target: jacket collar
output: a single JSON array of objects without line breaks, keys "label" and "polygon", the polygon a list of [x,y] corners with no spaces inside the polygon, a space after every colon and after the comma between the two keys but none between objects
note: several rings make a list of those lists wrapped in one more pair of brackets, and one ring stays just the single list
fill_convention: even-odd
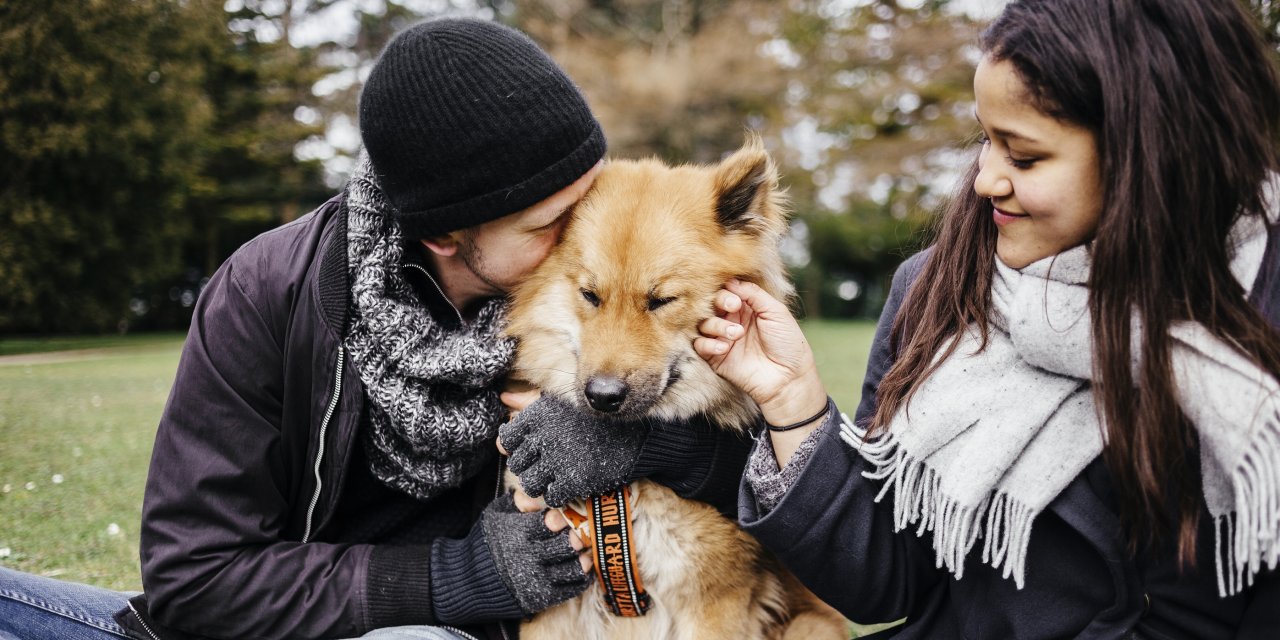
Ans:
[{"label": "jacket collar", "polygon": [[327,214],[336,218],[328,223],[329,230],[323,244],[318,276],[318,288],[321,311],[324,321],[334,335],[341,339],[345,334],[350,314],[350,291],[347,254],[347,208],[344,194],[339,194],[327,202],[322,208]]}]

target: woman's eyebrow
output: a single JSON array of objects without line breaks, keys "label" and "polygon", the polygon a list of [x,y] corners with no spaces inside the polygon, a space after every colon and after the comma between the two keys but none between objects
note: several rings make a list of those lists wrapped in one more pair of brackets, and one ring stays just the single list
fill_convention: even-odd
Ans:
[{"label": "woman's eyebrow", "polygon": [[[1016,131],[999,128],[993,128],[992,133],[1004,139],[1014,139],[1033,144],[1038,142],[1036,139]],[[975,118],[981,126],[982,122],[975,109],[974,114]]]}]

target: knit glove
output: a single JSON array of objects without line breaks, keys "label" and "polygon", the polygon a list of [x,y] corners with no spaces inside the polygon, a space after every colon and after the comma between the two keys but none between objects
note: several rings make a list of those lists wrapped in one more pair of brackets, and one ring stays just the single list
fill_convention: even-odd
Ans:
[{"label": "knit glove", "polygon": [[508,467],[520,478],[522,489],[531,496],[541,496],[549,506],[560,507],[572,499],[602,495],[620,487],[630,479],[649,430],[639,424],[596,418],[552,396],[544,395],[499,428],[502,445],[509,452]]},{"label": "knit glove", "polygon": [[585,590],[589,579],[579,562],[579,554],[569,543],[571,528],[567,527],[559,532],[551,532],[544,523],[544,512],[521,513],[516,509],[511,495],[507,494],[493,503],[482,516],[481,525],[504,583],[513,592],[525,613],[531,615],[576,596]]},{"label": "knit glove", "polygon": [[686,497],[703,485],[711,469],[716,449],[716,434],[704,424],[669,424],[658,421],[630,422],[594,417],[555,397],[543,395],[499,429],[503,446],[509,452],[508,467],[519,476],[523,488],[530,496],[542,496],[549,506],[562,506],[572,499],[603,495],[637,478],[648,477],[669,487]]}]

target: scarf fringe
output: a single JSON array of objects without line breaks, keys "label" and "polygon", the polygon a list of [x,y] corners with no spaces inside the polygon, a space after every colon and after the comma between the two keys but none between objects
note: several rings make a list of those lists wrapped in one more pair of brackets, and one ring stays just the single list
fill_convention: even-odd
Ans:
[{"label": "scarf fringe", "polygon": [[[1012,578],[1019,589],[1025,586],[1025,568],[1032,524],[1038,512],[1000,490],[974,507],[963,507],[941,491],[939,475],[923,461],[908,456],[892,433],[867,442],[867,430],[857,426],[843,413],[840,437],[876,469],[862,474],[865,478],[885,481],[875,499],[877,503],[894,491],[894,531],[901,531],[915,524],[917,537],[933,532],[937,567],[944,567],[958,579],[963,578],[964,560],[979,536],[984,539],[982,561],[1001,571],[1005,579]],[[1232,475],[1236,510],[1214,517],[1217,582],[1221,597],[1235,596],[1253,585],[1256,575],[1263,570],[1280,568],[1280,414],[1263,424],[1251,444],[1244,462]]]},{"label": "scarf fringe", "polygon": [[939,474],[922,460],[908,456],[892,432],[872,441],[866,441],[867,430],[857,426],[842,413],[841,438],[876,469],[862,474],[868,479],[885,481],[875,499],[879,504],[892,488],[894,495],[894,529],[899,532],[915,524],[917,537],[932,531],[936,568],[946,568],[958,580],[963,578],[965,559],[980,537],[984,539],[982,561],[1001,572],[1005,579],[1012,578],[1019,589],[1024,588],[1026,561],[1032,524],[1038,511],[1016,500],[1007,493],[1000,491],[973,506],[963,506],[941,490]]},{"label": "scarf fringe", "polygon": [[1280,566],[1280,415],[1274,415],[1262,425],[1250,443],[1243,462],[1231,473],[1231,482],[1235,495],[1235,510],[1214,517],[1216,562],[1219,594],[1224,597],[1235,595],[1252,586],[1255,576],[1266,567],[1274,569]]}]

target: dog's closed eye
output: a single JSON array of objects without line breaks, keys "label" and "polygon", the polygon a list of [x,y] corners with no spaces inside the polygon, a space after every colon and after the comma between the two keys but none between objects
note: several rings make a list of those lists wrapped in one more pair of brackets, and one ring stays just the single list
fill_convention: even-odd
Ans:
[{"label": "dog's closed eye", "polygon": [[649,297],[647,306],[649,311],[654,311],[670,303],[676,299],[676,297],[666,297],[662,298],[654,297]]}]

